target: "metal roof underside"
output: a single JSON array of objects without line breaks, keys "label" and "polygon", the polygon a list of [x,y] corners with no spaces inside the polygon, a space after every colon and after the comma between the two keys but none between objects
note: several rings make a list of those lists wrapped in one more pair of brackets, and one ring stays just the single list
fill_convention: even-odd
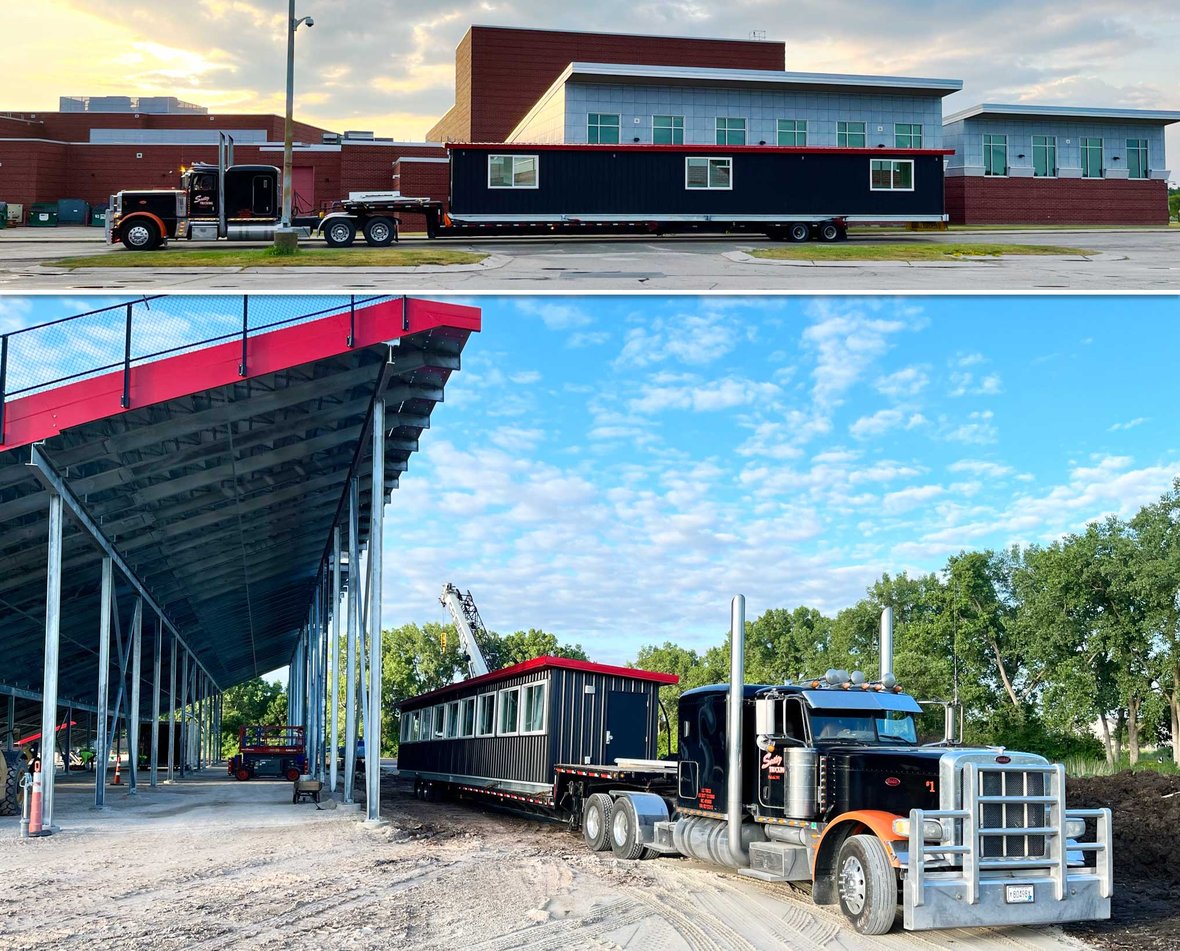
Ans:
[{"label": "metal roof underside", "polygon": [[[322,568],[330,556],[332,529],[339,522],[347,538],[347,483],[354,472],[360,480],[361,506],[358,540],[363,547],[368,535],[371,457],[370,414],[375,396],[384,394],[387,414],[385,492],[398,486],[471,331],[479,329],[479,310],[425,301],[395,299],[355,310],[356,339],[369,344],[348,348],[349,314],[336,314],[282,330],[287,345],[274,357],[282,366],[128,410],[102,413],[38,442],[38,447],[157,602],[217,685],[223,689],[288,663]],[[0,691],[33,700],[41,690],[47,572],[48,493],[32,472],[30,445],[0,451]],[[63,534],[59,703],[85,708],[96,701],[102,551],[67,511]],[[206,353],[199,350],[132,369],[133,392],[155,391],[200,364]],[[149,714],[156,617],[144,607],[141,714]],[[124,640],[129,637],[135,592],[116,570],[118,625]],[[118,641],[112,633],[112,691],[118,682]],[[162,682],[169,691],[170,637],[166,636]],[[29,398],[44,402],[69,389],[62,387]],[[333,341],[326,355],[307,342]],[[298,354],[321,353],[305,363]],[[207,379],[194,370],[188,379]]]}]

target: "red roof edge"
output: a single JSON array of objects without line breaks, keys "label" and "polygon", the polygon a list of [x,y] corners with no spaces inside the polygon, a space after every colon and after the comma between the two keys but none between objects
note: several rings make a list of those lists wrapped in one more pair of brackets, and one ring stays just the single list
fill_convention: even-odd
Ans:
[{"label": "red roof edge", "polygon": [[533,152],[562,150],[577,151],[617,151],[674,152],[688,155],[720,153],[754,153],[878,155],[930,156],[956,154],[954,149],[893,148],[885,146],[855,148],[832,146],[725,145],[709,144],[691,144],[683,145],[636,143],[602,144],[568,143],[448,143],[444,147],[449,151],[462,149],[507,153],[519,151]]},{"label": "red roof edge", "polygon": [[563,657],[543,656],[436,689],[408,699],[397,705],[399,709],[426,699],[460,690],[474,685],[489,684],[526,672],[547,668],[561,668],[648,681],[664,685],[674,685],[680,683],[677,675],[634,668],[601,664]]}]

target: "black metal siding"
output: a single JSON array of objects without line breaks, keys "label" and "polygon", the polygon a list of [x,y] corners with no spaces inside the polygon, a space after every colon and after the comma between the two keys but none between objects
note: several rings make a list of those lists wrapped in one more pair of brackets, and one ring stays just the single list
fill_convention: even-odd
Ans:
[{"label": "black metal siding", "polygon": [[659,684],[650,681],[565,668],[543,668],[458,690],[423,702],[413,699],[402,704],[402,715],[469,697],[542,681],[547,683],[547,733],[534,735],[461,738],[407,742],[399,745],[398,770],[550,785],[554,778],[553,766],[557,763],[601,762],[605,752],[606,703],[611,691],[637,692],[648,696],[648,723],[633,725],[643,733],[647,758],[656,757]]},{"label": "black metal siding", "polygon": [[[538,154],[538,189],[488,189],[488,151],[456,147],[451,150],[451,210],[455,215],[597,214],[653,216],[694,214],[759,216],[822,215],[939,215],[943,213],[943,155],[911,155],[887,149],[855,154],[842,153],[728,152],[707,146],[691,155],[733,157],[733,190],[685,189],[685,162],[688,152],[629,149],[617,151],[547,149],[531,152],[528,148],[511,146],[495,154]],[[873,191],[870,187],[870,160],[902,157],[914,161],[914,191]]]}]

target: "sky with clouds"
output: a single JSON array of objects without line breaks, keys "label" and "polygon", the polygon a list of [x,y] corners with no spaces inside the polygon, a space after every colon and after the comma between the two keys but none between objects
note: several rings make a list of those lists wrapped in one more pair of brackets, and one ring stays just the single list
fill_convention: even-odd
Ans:
[{"label": "sky with clouds", "polygon": [[[601,0],[595,4],[562,5],[546,0],[299,0],[297,14],[314,14],[316,26],[298,36],[298,115],[332,129],[363,128],[404,140],[419,140],[454,100],[454,48],[471,24],[744,39],[756,30],[787,44],[787,67],[794,70],[917,75],[964,79],[966,90],[946,100],[947,113],[982,101],[1180,109],[1180,7],[1172,0],[1143,0],[1126,8],[1085,0],[1064,5],[1052,0],[882,0],[869,4],[853,0],[726,0]],[[59,95],[174,94],[224,112],[283,110],[286,4],[279,0],[208,0],[199,4],[146,2],[142,0],[41,0],[9,6],[2,16],[7,35],[21,38],[6,49],[0,109],[53,110]],[[1168,132],[1172,155],[1180,148],[1180,129]]]},{"label": "sky with clouds", "polygon": [[[643,644],[671,640],[702,648],[724,636],[732,594],[745,593],[750,614],[804,603],[832,613],[855,602],[882,572],[939,570],[959,550],[1048,542],[1110,512],[1126,517],[1164,493],[1180,470],[1180,374],[1180,299],[1173,297],[582,297],[464,298],[484,308],[484,330],[473,336],[387,513],[385,624],[448,620],[436,599],[445,581],[473,591],[487,626],[502,633],[537,626],[584,645],[595,660],[626,661]],[[96,301],[0,298],[0,328],[27,326]],[[201,310],[200,298],[171,298],[190,315]],[[271,299],[271,309],[305,306]]]}]

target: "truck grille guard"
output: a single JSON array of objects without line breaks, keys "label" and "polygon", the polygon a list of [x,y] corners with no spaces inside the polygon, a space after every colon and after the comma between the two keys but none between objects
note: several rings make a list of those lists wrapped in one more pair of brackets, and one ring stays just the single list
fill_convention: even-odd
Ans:
[{"label": "truck grille guard", "polygon": [[[906,893],[907,928],[911,909],[918,910],[934,896],[931,889],[950,897],[963,913],[952,917],[971,917],[969,906],[978,905],[984,893],[1015,883],[1051,885],[1049,894],[1061,904],[1082,890],[1108,903],[1113,887],[1112,825],[1110,809],[1067,809],[1065,799],[1065,773],[1063,765],[962,763],[962,809],[910,810],[908,856],[901,857],[907,874]],[[1095,820],[1096,830],[1094,841],[1067,840],[1066,821],[1070,819]],[[1090,914],[1071,915],[1063,906],[1051,911],[1042,904],[1034,920],[1077,920]],[[924,820],[938,820],[944,829],[941,842],[925,841]],[[1070,865],[1071,853],[1096,852],[1095,866]],[[1008,905],[1017,921],[1019,905]],[[943,916],[933,910],[922,918]],[[942,927],[939,922],[915,927]]]}]

